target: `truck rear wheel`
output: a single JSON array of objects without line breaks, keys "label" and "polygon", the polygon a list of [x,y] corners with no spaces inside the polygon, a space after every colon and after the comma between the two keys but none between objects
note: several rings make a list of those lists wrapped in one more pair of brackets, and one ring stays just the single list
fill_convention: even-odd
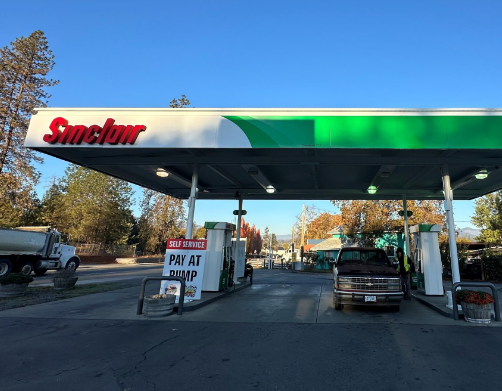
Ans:
[{"label": "truck rear wheel", "polygon": [[4,258],[5,259],[0,259],[0,277],[5,275],[9,273],[12,269],[12,265],[10,261],[9,260]]},{"label": "truck rear wheel", "polygon": [[30,276],[34,269],[34,268],[32,263],[28,261],[24,261],[26,262],[22,262],[20,266],[18,268],[18,272],[21,274]]},{"label": "truck rear wheel", "polygon": [[339,302],[334,296],[333,301],[333,303],[335,310],[341,310],[343,309],[343,305],[339,303]]}]

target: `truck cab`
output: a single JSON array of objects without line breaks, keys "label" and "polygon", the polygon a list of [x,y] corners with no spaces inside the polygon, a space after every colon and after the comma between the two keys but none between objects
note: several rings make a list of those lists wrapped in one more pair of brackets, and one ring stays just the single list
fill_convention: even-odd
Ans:
[{"label": "truck cab", "polygon": [[399,275],[384,251],[377,248],[351,247],[341,249],[335,262],[333,270],[334,274],[334,290],[333,303],[336,310],[342,310],[344,305],[360,305],[383,306],[391,307],[395,310],[399,310],[400,303],[403,298],[403,294]]}]

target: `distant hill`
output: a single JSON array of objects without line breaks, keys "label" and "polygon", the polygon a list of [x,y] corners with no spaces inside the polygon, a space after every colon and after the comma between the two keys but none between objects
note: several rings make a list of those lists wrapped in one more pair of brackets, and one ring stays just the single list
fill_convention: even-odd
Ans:
[{"label": "distant hill", "polygon": [[458,236],[463,238],[467,238],[468,239],[473,240],[478,236],[479,236],[481,232],[479,229],[468,227],[464,228],[459,228],[458,230],[459,234]]}]

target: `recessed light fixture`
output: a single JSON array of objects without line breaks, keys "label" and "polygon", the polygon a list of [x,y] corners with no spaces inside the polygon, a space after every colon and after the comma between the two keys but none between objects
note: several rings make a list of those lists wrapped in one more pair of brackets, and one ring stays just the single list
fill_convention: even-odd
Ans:
[{"label": "recessed light fixture", "polygon": [[488,177],[488,173],[486,169],[482,169],[477,173],[475,174],[475,178],[478,179],[486,179]]},{"label": "recessed light fixture", "polygon": [[374,194],[376,193],[378,189],[377,187],[372,185],[373,186],[369,186],[367,190],[368,193],[370,194]]},{"label": "recessed light fixture", "polygon": [[158,168],[156,171],[156,175],[160,177],[168,177],[169,175],[169,174],[166,170],[162,168]]},{"label": "recessed light fixture", "polygon": [[252,170],[248,171],[248,174],[252,176],[256,176],[259,175],[259,171],[257,170]]},{"label": "recessed light fixture", "polygon": [[272,185],[268,185],[267,187],[266,185],[266,192],[271,194],[275,192],[276,190]]}]

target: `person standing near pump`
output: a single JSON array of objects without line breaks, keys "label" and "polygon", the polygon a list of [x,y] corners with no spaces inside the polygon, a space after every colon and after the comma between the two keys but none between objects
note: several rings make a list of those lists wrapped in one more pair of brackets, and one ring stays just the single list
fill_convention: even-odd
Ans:
[{"label": "person standing near pump", "polygon": [[403,289],[404,295],[404,299],[409,300],[411,299],[410,292],[410,266],[407,255],[405,255],[403,249],[400,247],[397,248],[396,254],[398,261],[397,270],[401,277],[401,281]]}]

